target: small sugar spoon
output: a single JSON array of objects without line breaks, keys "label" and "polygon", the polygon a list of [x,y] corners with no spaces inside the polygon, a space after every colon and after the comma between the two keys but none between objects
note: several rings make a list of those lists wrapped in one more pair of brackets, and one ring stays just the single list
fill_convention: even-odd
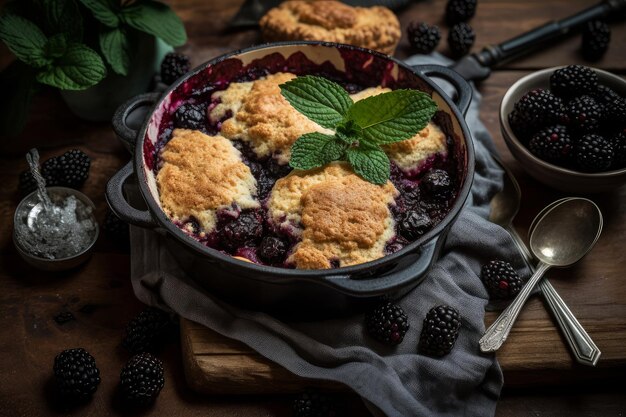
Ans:
[{"label": "small sugar spoon", "polygon": [[556,204],[551,208],[545,211],[536,222],[530,237],[530,248],[533,255],[539,260],[534,273],[516,297],[487,330],[479,342],[481,351],[486,352],[493,352],[500,348],[506,339],[516,319],[534,287],[551,267],[565,268],[575,264],[592,249],[600,235],[603,223],[602,215],[597,205],[588,199],[580,198],[571,198]]}]

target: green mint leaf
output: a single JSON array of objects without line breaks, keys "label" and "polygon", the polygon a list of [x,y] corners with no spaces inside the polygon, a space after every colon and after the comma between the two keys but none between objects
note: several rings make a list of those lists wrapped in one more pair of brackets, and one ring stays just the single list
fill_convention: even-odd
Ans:
[{"label": "green mint leaf", "polygon": [[107,0],[80,0],[81,3],[91,11],[95,18],[103,24],[111,28],[119,27],[120,22],[119,17],[111,7],[111,3]]},{"label": "green mint leaf", "polygon": [[4,41],[7,46],[16,56],[20,60],[27,64],[36,68],[41,68],[49,64],[52,60],[45,56],[45,48],[47,43],[47,39],[43,32],[32,22],[19,16],[12,14],[5,14],[0,17],[0,40]]},{"label": "green mint leaf", "polygon": [[185,44],[187,40],[185,29],[183,24],[179,17],[166,5],[157,1],[145,0],[138,0],[137,2],[122,9],[121,18],[125,23],[138,30],[155,36],[172,46],[181,46]]},{"label": "green mint leaf", "polygon": [[388,181],[390,174],[390,162],[387,156],[381,149],[377,147],[360,146],[355,148],[354,147],[348,148],[346,152],[348,161],[351,165],[356,173],[369,182],[379,185],[384,184]]},{"label": "green mint leaf", "polygon": [[395,90],[358,101],[349,109],[347,117],[363,129],[360,133],[364,140],[372,144],[387,144],[408,139],[414,136],[424,128],[437,110],[437,104],[425,93],[414,90]]},{"label": "green mint leaf", "polygon": [[306,170],[322,166],[332,161],[340,159],[343,155],[347,146],[345,142],[338,140],[335,136],[323,134],[318,132],[314,132],[301,135],[292,146],[291,151],[290,166],[297,169]]},{"label": "green mint leaf", "polygon": [[130,67],[130,53],[129,42],[124,30],[121,28],[115,28],[101,31],[99,37],[100,48],[103,55],[115,73],[122,75],[127,75]]},{"label": "green mint leaf", "polygon": [[339,85],[322,77],[312,76],[304,76],[293,79],[281,85],[281,93],[290,104],[301,113],[324,128],[335,128],[339,123],[343,121],[353,101],[344,89]]},{"label": "green mint leaf", "polygon": [[85,45],[73,43],[68,45],[66,52],[63,56],[55,60],[53,65],[37,74],[37,80],[42,83],[65,90],[81,90],[87,88],[96,84],[104,78],[106,74],[106,69],[102,60],[97,53]]},{"label": "green mint leaf", "polygon": [[65,34],[59,33],[49,38],[46,45],[45,50],[46,50],[45,55],[51,58],[58,58],[64,55],[66,51],[67,47],[67,39]]},{"label": "green mint leaf", "polygon": [[68,40],[77,42],[82,41],[83,33],[83,20],[79,10],[78,6],[74,0],[43,0],[43,4],[46,24],[50,33],[65,34]]}]

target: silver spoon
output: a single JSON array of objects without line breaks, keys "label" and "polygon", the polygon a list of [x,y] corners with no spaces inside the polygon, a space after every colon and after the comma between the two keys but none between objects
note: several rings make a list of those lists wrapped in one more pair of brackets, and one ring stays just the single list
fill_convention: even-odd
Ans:
[{"label": "silver spoon", "polygon": [[532,290],[551,267],[566,268],[577,262],[591,250],[601,233],[603,222],[602,214],[596,204],[585,198],[572,198],[555,205],[538,220],[530,238],[530,248],[533,254],[539,261],[535,272],[516,297],[487,330],[479,342],[481,351],[486,352],[496,351],[505,341],[515,321]]},{"label": "silver spoon", "polygon": [[[595,366],[600,356],[601,352],[552,285],[548,279],[545,278],[539,282],[539,287],[548,307],[554,316],[577,362],[587,365]],[[518,212],[521,200],[521,189],[512,172],[494,155],[495,160],[505,172],[503,189],[491,200],[491,210],[489,220],[501,226],[507,230],[524,258],[531,271],[535,271],[535,261],[514,227],[512,223]],[[537,220],[541,218],[546,211],[568,198],[564,198],[551,203],[536,216],[529,229],[529,234],[533,230]]]},{"label": "silver spoon", "polygon": [[[578,362],[585,365],[595,366],[600,358],[601,354],[600,350],[579,322],[552,285],[548,283],[547,278],[544,278],[539,285],[547,303],[550,308],[554,313],[556,319],[564,335]],[[559,199],[546,206],[533,220],[528,231],[530,237],[539,219],[548,211],[556,205],[571,198],[572,197]],[[530,268],[534,271],[534,266]]]}]

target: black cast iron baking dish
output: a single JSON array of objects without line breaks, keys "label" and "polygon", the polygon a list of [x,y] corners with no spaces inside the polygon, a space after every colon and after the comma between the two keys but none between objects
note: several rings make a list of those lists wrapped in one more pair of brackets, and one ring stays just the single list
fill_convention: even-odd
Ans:
[{"label": "black cast iron baking dish", "polygon": [[[133,160],[112,177],[107,186],[106,196],[111,209],[122,219],[136,226],[153,228],[166,237],[168,247],[186,272],[213,294],[249,308],[295,313],[305,311],[313,315],[339,313],[386,295],[393,297],[404,294],[421,282],[438,255],[450,227],[462,208],[470,191],[474,170],[474,151],[472,141],[463,116],[469,107],[472,91],[469,84],[453,71],[443,66],[427,65],[410,67],[393,58],[373,51],[342,44],[319,42],[285,42],[267,44],[233,52],[208,61],[177,81],[164,93],[145,94],[131,99],[119,108],[113,119],[114,130],[134,153]],[[397,252],[368,263],[328,270],[298,270],[259,265],[241,261],[202,244],[184,234],[167,216],[160,207],[154,172],[155,149],[159,148],[158,128],[163,117],[168,117],[180,100],[193,95],[211,94],[213,90],[226,88],[229,82],[246,80],[246,74],[273,73],[287,70],[298,74],[331,75],[365,87],[383,85],[393,88],[415,88],[431,93],[440,108],[435,119],[453,143],[458,167],[459,192],[451,210],[443,220],[421,238]],[[144,211],[128,205],[123,193],[123,185],[135,173],[141,194],[146,204]],[[136,130],[127,125],[127,115],[143,106],[151,107],[142,126]],[[454,86],[457,92],[455,101],[446,96],[432,80],[431,76],[445,79]]]}]

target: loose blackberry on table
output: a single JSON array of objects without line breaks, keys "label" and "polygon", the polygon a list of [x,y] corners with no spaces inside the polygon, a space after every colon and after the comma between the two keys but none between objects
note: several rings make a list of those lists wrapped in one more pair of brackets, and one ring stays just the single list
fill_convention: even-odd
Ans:
[{"label": "loose blackberry on table", "polygon": [[409,328],[408,318],[404,311],[400,306],[387,301],[379,305],[373,310],[366,314],[365,319],[365,326],[367,331],[370,336],[379,341],[388,345],[396,345],[400,344]]},{"label": "loose blackberry on table", "polygon": [[523,286],[521,279],[517,273],[509,263],[501,260],[493,260],[482,266],[480,277],[488,292],[491,299],[511,299],[517,295]]},{"label": "loose blackberry on table", "polygon": [[294,417],[334,417],[338,415],[335,407],[329,397],[310,389],[296,397],[293,403],[293,413]]},{"label": "loose blackberry on table", "polygon": [[431,309],[427,314],[424,320],[419,342],[418,347],[418,351],[422,354],[435,357],[442,357],[450,353],[454,346],[458,336],[461,325],[461,318],[459,312],[454,308],[449,306],[441,305]]},{"label": "loose blackberry on table", "polygon": [[164,371],[162,361],[149,353],[141,353],[132,357],[122,369],[120,377],[120,389],[124,399],[134,405],[143,406],[152,403],[157,397],[164,386]]},{"label": "loose blackberry on table", "polygon": [[173,328],[173,324],[168,313],[153,307],[148,307],[142,311],[130,321],[126,328],[122,342],[122,346],[132,353],[139,353],[156,350],[160,345],[169,335],[170,330]]},{"label": "loose blackberry on table", "polygon": [[605,54],[609,46],[611,38],[611,31],[609,26],[606,22],[599,20],[594,20],[587,23],[584,28],[582,36],[582,45],[581,43],[582,54],[585,59],[591,61],[597,61]]},{"label": "loose blackberry on table", "polygon": [[83,348],[76,348],[62,351],[55,357],[53,369],[56,385],[63,399],[70,402],[80,402],[88,400],[95,392],[100,382],[100,375],[94,358]]},{"label": "loose blackberry on table", "polygon": [[589,172],[599,172],[608,170],[612,166],[614,153],[613,144],[608,139],[596,134],[589,134],[580,138],[575,148],[576,156],[576,162],[579,169]]},{"label": "loose blackberry on table", "polygon": [[550,78],[550,88],[552,93],[562,98],[568,99],[586,94],[591,95],[597,91],[598,83],[598,76],[592,69],[582,65],[574,64],[554,71]]},{"label": "loose blackberry on table", "polygon": [[427,54],[433,51],[437,46],[441,38],[441,34],[438,26],[434,25],[431,26],[424,22],[411,22],[408,27],[407,30],[408,39],[410,44],[417,53]]},{"label": "loose blackberry on table", "polygon": [[473,29],[469,24],[463,22],[455,25],[450,29],[448,36],[448,44],[451,52],[454,57],[460,57],[467,54],[471,49],[475,40],[475,33]]},{"label": "loose blackberry on table", "polygon": [[477,0],[450,0],[447,2],[445,15],[446,21],[449,25],[453,25],[457,23],[463,22],[467,22],[469,20],[475,15],[477,6]]},{"label": "loose blackberry on table", "polygon": [[170,85],[179,78],[189,72],[191,66],[189,57],[183,54],[172,52],[165,56],[161,64],[161,79],[163,83]]}]

